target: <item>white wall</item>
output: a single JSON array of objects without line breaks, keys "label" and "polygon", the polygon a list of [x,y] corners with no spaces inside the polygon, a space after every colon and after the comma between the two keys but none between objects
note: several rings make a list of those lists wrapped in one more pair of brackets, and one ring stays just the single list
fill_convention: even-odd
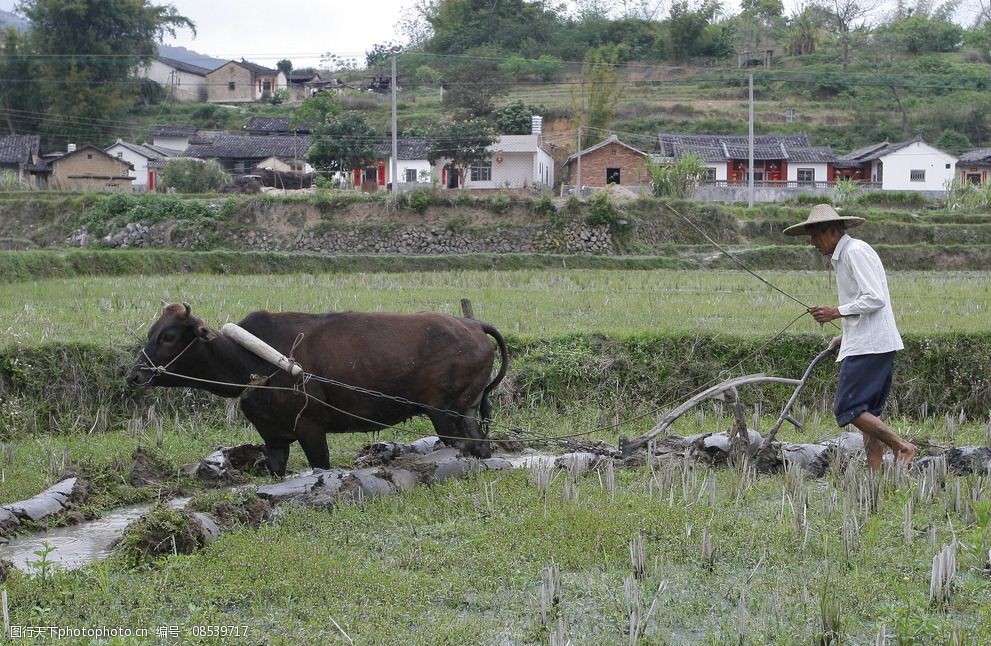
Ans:
[{"label": "white wall", "polygon": [[154,136],[152,144],[156,146],[182,152],[189,146],[189,136]]},{"label": "white wall", "polygon": [[[405,183],[406,169],[413,169],[417,171],[417,177],[421,177],[421,171],[427,172],[427,179],[423,180],[425,183],[429,183],[432,169],[430,163],[424,159],[422,160],[399,160],[397,166],[397,171],[399,178],[399,183]],[[387,182],[391,183],[393,181],[391,175],[392,169],[391,158],[387,160],[386,172]]]},{"label": "white wall", "polygon": [[173,98],[178,101],[199,102],[206,102],[207,92],[206,81],[205,77],[178,70],[155,58],[147,67],[145,73],[145,77],[160,84],[167,91],[171,90]]},{"label": "white wall", "polygon": [[132,184],[133,190],[146,190],[148,186],[148,170],[147,165],[148,159],[142,155],[136,153],[125,147],[115,143],[104,151],[111,156],[128,162],[134,167],[128,172],[129,176],[135,178]]},{"label": "white wall", "polygon": [[712,169],[713,167],[715,170],[715,174],[714,181],[727,181],[728,177],[728,171],[726,163],[716,163],[714,164],[706,164],[706,168]]},{"label": "white wall", "polygon": [[798,170],[811,168],[814,169],[814,181],[819,182],[828,180],[828,164],[824,163],[814,163],[792,162],[789,161],[787,167],[787,181],[794,182],[798,182]]},{"label": "white wall", "polygon": [[[883,164],[882,179],[882,190],[913,191],[944,191],[947,183],[954,175],[957,158],[939,150],[923,142],[916,142],[880,158]],[[910,181],[911,170],[925,170],[925,181]]]}]

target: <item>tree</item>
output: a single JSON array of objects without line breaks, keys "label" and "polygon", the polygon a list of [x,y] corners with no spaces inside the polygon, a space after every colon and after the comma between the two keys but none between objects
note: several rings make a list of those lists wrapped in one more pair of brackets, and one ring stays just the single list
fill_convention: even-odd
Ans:
[{"label": "tree", "polygon": [[618,46],[604,46],[590,52],[583,66],[579,83],[573,87],[571,96],[573,116],[581,133],[586,128],[591,129],[596,140],[605,139],[606,130],[611,126],[615,111],[623,90],[616,68],[616,60],[621,56]]},{"label": "tree", "polygon": [[442,159],[447,161],[447,166],[457,172],[459,178],[463,178],[467,169],[473,164],[490,158],[488,149],[496,140],[496,136],[489,124],[481,120],[470,120],[466,121],[457,121],[436,126],[431,133],[431,140],[428,148],[427,159],[433,165]]},{"label": "tree", "polygon": [[288,78],[293,70],[293,64],[291,60],[287,59],[282,59],[277,62],[276,67],[278,70],[282,71],[284,75]]},{"label": "tree", "polygon": [[342,112],[341,103],[329,92],[319,92],[313,96],[305,99],[293,115],[293,125],[310,124],[323,124],[339,116]]},{"label": "tree", "polygon": [[4,43],[0,50],[0,104],[6,128],[12,135],[21,132],[34,132],[38,130],[38,114],[42,112],[38,107],[38,95],[30,82],[34,77],[32,59],[24,37],[12,28],[8,28],[3,38]]},{"label": "tree", "polygon": [[175,7],[154,5],[145,0],[91,0],[68,2],[64,0],[23,0],[19,7],[31,23],[30,42],[33,50],[42,56],[36,70],[37,78],[45,82],[38,87],[47,110],[42,126],[49,135],[57,133],[85,140],[102,140],[133,102],[139,86],[131,78],[131,72],[136,65],[149,63],[156,53],[156,42],[166,34],[174,35],[179,28],[196,29],[191,20],[177,13]]},{"label": "tree", "polygon": [[480,47],[488,47],[516,53],[529,57],[535,57],[547,52],[545,39],[562,26],[557,11],[544,2],[524,0],[440,0],[426,7],[428,13],[426,19],[434,32],[425,46],[426,51],[444,54],[465,54],[470,50]]},{"label": "tree", "polygon": [[359,114],[348,114],[341,117],[330,117],[314,128],[311,147],[305,158],[316,168],[327,171],[345,173],[376,160],[381,156],[375,150],[376,143],[381,139]]},{"label": "tree", "polygon": [[499,134],[530,134],[532,126],[532,117],[542,115],[547,109],[541,105],[527,104],[520,100],[514,102],[496,109],[492,114]]},{"label": "tree", "polygon": [[651,189],[654,196],[681,199],[690,199],[699,186],[706,172],[706,168],[699,156],[693,153],[682,155],[675,163],[663,164],[649,164],[649,171],[652,178],[650,184]]},{"label": "tree", "polygon": [[828,24],[840,40],[842,51],[842,72],[847,72],[850,56],[851,31],[865,26],[868,17],[879,8],[882,0],[825,0],[823,5],[830,18]]},{"label": "tree", "polygon": [[791,17],[787,34],[787,42],[786,49],[789,54],[795,56],[809,55],[815,53],[819,40],[820,31],[828,19],[823,8],[813,4],[806,6],[797,14]]},{"label": "tree", "polygon": [[487,46],[474,48],[466,51],[462,57],[453,58],[445,62],[443,73],[444,83],[446,89],[443,99],[443,105],[460,111],[459,117],[468,120],[478,117],[484,117],[493,111],[495,99],[506,94],[509,90],[508,79],[502,64],[502,51]]},{"label": "tree", "polygon": [[715,24],[715,19],[723,9],[717,0],[703,0],[697,9],[693,9],[689,0],[678,0],[672,3],[667,24],[669,55],[673,62],[680,63],[686,62],[693,58],[723,58],[732,52],[731,36],[733,32],[729,26]]},{"label": "tree", "polygon": [[229,182],[230,178],[216,162],[189,158],[179,158],[168,161],[159,173],[159,186],[182,193],[201,193],[212,192]]}]

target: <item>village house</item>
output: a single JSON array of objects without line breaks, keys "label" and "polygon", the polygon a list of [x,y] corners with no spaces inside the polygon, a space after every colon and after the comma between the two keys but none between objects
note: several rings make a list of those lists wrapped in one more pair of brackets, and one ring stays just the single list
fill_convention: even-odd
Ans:
[{"label": "village house", "polygon": [[171,125],[158,125],[153,128],[151,135],[154,146],[180,151],[184,150],[199,133],[199,129],[193,126]]},{"label": "village house", "polygon": [[[422,138],[401,138],[397,138],[397,171],[400,185],[407,185],[430,182],[432,166],[427,159],[428,141]],[[393,182],[391,175],[391,140],[386,140],[376,144],[375,149],[378,159],[374,163],[362,168],[353,169],[350,182],[353,187],[369,193],[388,188]]]},{"label": "village house", "polygon": [[287,87],[286,77],[281,70],[267,68],[241,59],[241,61],[230,61],[209,72],[206,77],[207,89],[207,101],[213,103],[229,103],[258,101],[270,96],[276,91]]},{"label": "village house", "polygon": [[956,164],[957,172],[957,178],[960,182],[964,182],[979,185],[986,185],[991,179],[991,148],[983,148],[969,151],[962,154]]},{"label": "village house", "polygon": [[612,134],[605,140],[569,157],[566,162],[566,184],[571,187],[577,187],[598,189],[613,185],[628,187],[635,192],[641,192],[651,179],[649,168],[650,154],[621,141],[616,135]]},{"label": "village house", "polygon": [[[829,147],[813,147],[804,133],[793,135],[754,135],[754,162],[753,179],[763,187],[779,187],[826,188],[825,184],[832,181],[836,156]],[[704,182],[712,184],[749,183],[749,170],[750,147],[748,135],[679,135],[661,132],[658,136],[659,160],[674,161],[690,153],[697,155],[708,170]]]},{"label": "village house", "polygon": [[860,148],[840,157],[836,165],[840,175],[865,183],[867,187],[875,187],[885,191],[912,191],[924,193],[929,197],[938,198],[943,197],[949,182],[955,177],[957,158],[928,144],[919,136],[910,140],[893,144],[886,142]]},{"label": "village house", "polygon": [[289,168],[297,168],[312,144],[309,135],[294,136],[274,135],[261,137],[245,135],[220,135],[205,143],[191,143],[185,150],[182,156],[203,159],[215,159],[226,172],[235,175],[253,174],[253,170],[260,166],[265,160],[274,157],[285,162]]},{"label": "village house", "polygon": [[165,89],[169,98],[179,102],[207,102],[207,76],[211,70],[195,65],[167,57],[156,57],[141,71],[140,75],[157,83]]},{"label": "village house", "polygon": [[143,191],[155,191],[157,184],[157,176],[160,169],[168,159],[179,156],[181,151],[148,144],[137,145],[118,139],[116,143],[106,149],[105,152],[129,163],[133,169],[129,173],[134,179],[132,186],[134,190]]},{"label": "village house", "polygon": [[133,169],[129,163],[122,159],[112,155],[89,143],[79,147],[69,144],[68,151],[64,154],[51,160],[45,182],[48,188],[59,190],[104,191],[131,191],[134,178],[130,174]]},{"label": "village house", "polygon": [[443,188],[451,189],[460,187],[478,192],[492,192],[505,189],[517,191],[534,188],[551,188],[554,183],[554,159],[542,140],[542,117],[533,117],[531,134],[515,135],[499,135],[496,141],[488,147],[488,158],[474,164],[464,171],[465,177],[445,159],[438,160],[433,172]]},{"label": "village house", "polygon": [[12,181],[22,186],[29,186],[32,182],[30,168],[40,162],[39,152],[40,140],[40,135],[15,135],[0,135],[0,182]]}]

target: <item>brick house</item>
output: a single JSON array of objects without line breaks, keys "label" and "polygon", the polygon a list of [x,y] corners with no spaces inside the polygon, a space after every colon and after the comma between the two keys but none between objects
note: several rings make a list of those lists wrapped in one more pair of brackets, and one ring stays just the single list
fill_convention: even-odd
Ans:
[{"label": "brick house", "polygon": [[[580,184],[584,187],[595,188],[603,188],[610,184],[624,186],[638,191],[650,181],[649,163],[650,155],[621,141],[613,134],[603,141],[569,157],[566,163],[567,184],[573,186]],[[578,165],[579,157],[581,162],[580,181],[578,175]]]},{"label": "brick house", "polygon": [[258,101],[280,89],[287,88],[286,78],[282,70],[266,68],[243,59],[239,61],[230,61],[206,74],[207,94],[207,101],[214,103],[229,103]]}]

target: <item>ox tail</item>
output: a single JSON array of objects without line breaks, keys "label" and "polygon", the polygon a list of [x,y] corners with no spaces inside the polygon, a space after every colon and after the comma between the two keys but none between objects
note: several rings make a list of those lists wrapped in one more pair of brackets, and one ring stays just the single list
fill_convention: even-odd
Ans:
[{"label": "ox tail", "polygon": [[500,369],[495,377],[483,391],[479,409],[480,421],[483,437],[487,437],[489,424],[491,420],[491,404],[488,397],[490,392],[497,387],[505,376],[508,370],[509,362],[508,352],[505,341],[501,334],[493,327],[485,323],[481,323],[482,329],[495,340],[499,348],[501,361]]}]

